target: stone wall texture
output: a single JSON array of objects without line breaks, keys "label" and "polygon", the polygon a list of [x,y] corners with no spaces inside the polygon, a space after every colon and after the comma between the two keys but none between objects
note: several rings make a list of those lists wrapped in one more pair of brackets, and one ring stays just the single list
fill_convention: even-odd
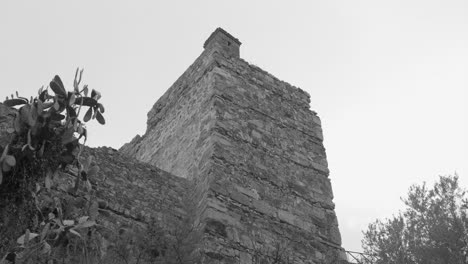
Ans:
[{"label": "stone wall texture", "polygon": [[[153,219],[162,219],[164,214],[170,214],[174,216],[180,216],[184,214],[184,207],[182,203],[183,197],[187,192],[188,184],[187,180],[173,175],[160,169],[155,167],[120,154],[117,150],[111,148],[102,147],[98,148],[87,148],[84,152],[85,157],[91,155],[94,157],[94,162],[99,165],[100,169],[95,179],[90,179],[96,196],[100,199],[101,218],[113,226],[117,227],[127,223],[138,224],[143,225]],[[74,176],[69,183],[71,187],[74,181]]]},{"label": "stone wall texture", "polygon": [[204,263],[253,263],[256,255],[272,251],[279,242],[286,246],[295,263],[337,263],[344,257],[334,204],[320,121],[316,113],[309,109],[309,94],[240,59],[238,50],[240,42],[223,30],[217,29],[208,40],[203,53],[155,104],[148,114],[147,130],[145,135],[136,137],[120,149],[122,153],[155,166],[193,182],[197,206],[197,220],[204,233],[200,248],[204,254]]}]

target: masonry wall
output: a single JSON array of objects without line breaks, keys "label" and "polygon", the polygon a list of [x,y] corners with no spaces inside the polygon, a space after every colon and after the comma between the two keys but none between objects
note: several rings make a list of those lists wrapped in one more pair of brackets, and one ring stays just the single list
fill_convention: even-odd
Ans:
[{"label": "masonry wall", "polygon": [[133,221],[143,224],[150,222],[151,218],[162,219],[165,215],[180,216],[185,213],[182,201],[190,184],[187,180],[173,175],[160,169],[145,163],[142,163],[134,159],[130,159],[111,148],[101,147],[99,148],[87,148],[84,153],[85,156],[92,155],[96,163],[100,168],[99,172],[96,178],[91,180],[95,194],[102,202],[101,205],[102,212],[108,212],[101,215],[104,216],[112,216],[106,220],[118,225],[120,218],[112,217],[114,215]]},{"label": "masonry wall", "polygon": [[141,161],[158,167],[168,171],[172,174],[190,180],[192,188],[187,191],[196,207],[195,212],[195,225],[202,230],[204,223],[202,214],[206,206],[208,190],[211,181],[208,176],[212,166],[213,144],[213,128],[215,120],[215,112],[213,103],[214,89],[213,75],[212,70],[218,65],[209,51],[204,51],[195,61],[155,104],[148,114],[147,129],[144,135],[135,137],[131,142],[122,146],[119,151],[127,156],[134,157]]},{"label": "masonry wall", "polygon": [[294,259],[294,263],[338,263],[343,257],[337,220],[334,210],[333,196],[327,164],[320,121],[315,112],[309,110],[309,94],[282,81],[237,57],[238,52],[223,48],[224,43],[232,35],[216,38],[223,43],[205,44],[207,48],[194,63],[158,101],[148,115],[148,127],[145,135],[136,138],[121,148],[121,152],[162,168],[176,175],[190,179],[196,184],[194,190],[197,203],[197,220],[205,233],[200,247],[204,254],[204,263],[253,263],[262,257],[266,262],[278,244],[287,249],[288,255]]},{"label": "masonry wall", "polygon": [[199,175],[203,167],[202,160],[206,161],[211,154],[210,134],[214,119],[214,110],[211,102],[213,94],[212,71],[215,62],[211,56],[203,53],[152,107],[148,114],[147,129],[144,135],[135,137],[131,142],[124,145],[120,148],[120,152],[128,156],[132,156],[141,161],[151,164],[180,177],[190,179]]},{"label": "masonry wall", "polygon": [[[329,178],[321,128],[319,119],[315,113],[309,110],[309,96],[302,91],[239,59],[225,59],[220,53],[216,59],[220,62],[218,67],[213,70],[215,77],[215,99],[216,119],[213,136],[215,144],[208,207],[205,215],[208,230],[219,230],[208,233],[209,248],[214,248],[213,256],[228,263],[251,263],[258,248],[273,248],[278,241],[293,249],[291,253],[297,263],[334,263],[341,258],[341,240],[336,216],[334,212],[333,196]],[[218,245],[225,245],[225,250],[220,249]]]}]

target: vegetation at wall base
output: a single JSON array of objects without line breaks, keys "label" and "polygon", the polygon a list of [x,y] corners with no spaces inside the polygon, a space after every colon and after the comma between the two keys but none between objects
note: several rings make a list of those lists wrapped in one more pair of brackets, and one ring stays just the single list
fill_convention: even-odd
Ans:
[{"label": "vegetation at wall base", "polygon": [[72,91],[67,92],[59,76],[54,77],[47,88],[39,89],[37,96],[28,98],[22,97],[17,93],[6,98],[3,104],[8,107],[16,107],[13,125],[8,132],[13,135],[11,142],[1,148],[0,169],[0,209],[2,213],[0,220],[0,254],[5,256],[1,262],[30,263],[38,263],[50,258],[59,258],[57,254],[68,246],[73,235],[84,243],[83,230],[95,225],[95,217],[92,213],[93,202],[92,195],[84,205],[86,214],[69,216],[69,208],[64,208],[64,203],[51,188],[62,174],[73,167],[78,170],[73,190],[67,190],[70,194],[79,195],[84,191],[90,191],[90,177],[100,169],[94,163],[91,167],[91,159],[84,161],[80,157],[83,145],[86,141],[87,133],[84,122],[79,119],[81,111],[87,110],[84,118],[85,122],[93,118],[103,125],[105,121],[102,115],[104,108],[98,101],[102,95],[94,89],[89,93],[87,85],[80,86],[83,71],[77,69]]}]

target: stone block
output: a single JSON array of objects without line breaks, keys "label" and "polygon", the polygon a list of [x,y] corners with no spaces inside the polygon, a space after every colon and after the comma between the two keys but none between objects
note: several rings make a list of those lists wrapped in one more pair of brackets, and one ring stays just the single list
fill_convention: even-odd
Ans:
[{"label": "stone block", "polygon": [[315,123],[319,126],[321,126],[321,122],[320,118],[316,115],[315,114],[312,118],[312,119],[314,122]]},{"label": "stone block", "polygon": [[254,188],[250,189],[244,188],[240,186],[235,186],[236,189],[241,193],[247,196],[258,200],[260,198],[258,194],[257,190],[253,189]]},{"label": "stone block", "polygon": [[277,214],[277,209],[269,205],[265,202],[260,200],[253,200],[252,203],[253,208],[258,212],[268,216],[276,216]]},{"label": "stone block", "polygon": [[282,210],[278,210],[277,213],[279,219],[283,221],[292,225],[295,225],[295,220],[296,222],[297,217],[289,212]]},{"label": "stone block", "polygon": [[217,235],[223,237],[227,237],[227,230],[226,225],[219,221],[215,219],[208,219],[206,222],[205,229],[206,231]]},{"label": "stone block", "polygon": [[207,206],[210,207],[211,207],[221,212],[227,212],[227,208],[226,208],[225,204],[224,204],[217,199],[216,198],[212,198],[207,201]]},{"label": "stone block", "polygon": [[229,197],[235,201],[247,206],[250,206],[251,202],[250,203],[250,198],[244,194],[240,192],[233,190],[231,190],[229,196]]},{"label": "stone block", "polygon": [[316,232],[315,231],[315,226],[311,223],[304,221],[300,219],[295,219],[294,222],[294,226],[296,226],[302,229],[307,232],[312,233]]},{"label": "stone block", "polygon": [[248,235],[244,234],[242,234],[240,238],[240,241],[241,245],[242,245],[247,248],[253,248],[253,243],[251,239]]},{"label": "stone block", "polygon": [[232,213],[229,214],[224,212],[220,212],[211,208],[206,208],[206,209],[203,215],[205,219],[212,219],[224,222],[229,225],[237,227],[241,227],[242,226],[240,222],[240,216],[236,215]]},{"label": "stone block", "polygon": [[252,257],[249,253],[245,252],[240,252],[239,258],[240,260],[240,264],[252,264]]},{"label": "stone block", "polygon": [[325,166],[324,166],[321,164],[315,162],[311,162],[312,167],[315,169],[323,172],[327,175],[329,174],[329,169]]},{"label": "stone block", "polygon": [[339,231],[339,229],[337,225],[332,225],[331,224],[329,233],[330,241],[337,245],[341,245],[342,241],[341,239],[341,235]]}]

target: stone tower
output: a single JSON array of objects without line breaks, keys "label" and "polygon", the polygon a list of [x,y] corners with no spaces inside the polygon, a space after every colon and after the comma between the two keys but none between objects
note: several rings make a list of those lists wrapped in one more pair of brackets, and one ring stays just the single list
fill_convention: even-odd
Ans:
[{"label": "stone tower", "polygon": [[[193,182],[194,199],[197,205],[197,223],[205,229],[200,248],[204,254],[204,263],[251,263],[279,249],[296,263],[339,263],[343,256],[340,237],[327,164],[320,120],[309,108],[310,99],[307,93],[242,60],[239,56],[240,41],[219,27],[211,35],[204,44],[204,51],[195,61],[155,104],[148,114],[147,129],[143,136],[138,136],[121,148],[122,152]],[[267,258],[261,263],[271,263]]]}]

